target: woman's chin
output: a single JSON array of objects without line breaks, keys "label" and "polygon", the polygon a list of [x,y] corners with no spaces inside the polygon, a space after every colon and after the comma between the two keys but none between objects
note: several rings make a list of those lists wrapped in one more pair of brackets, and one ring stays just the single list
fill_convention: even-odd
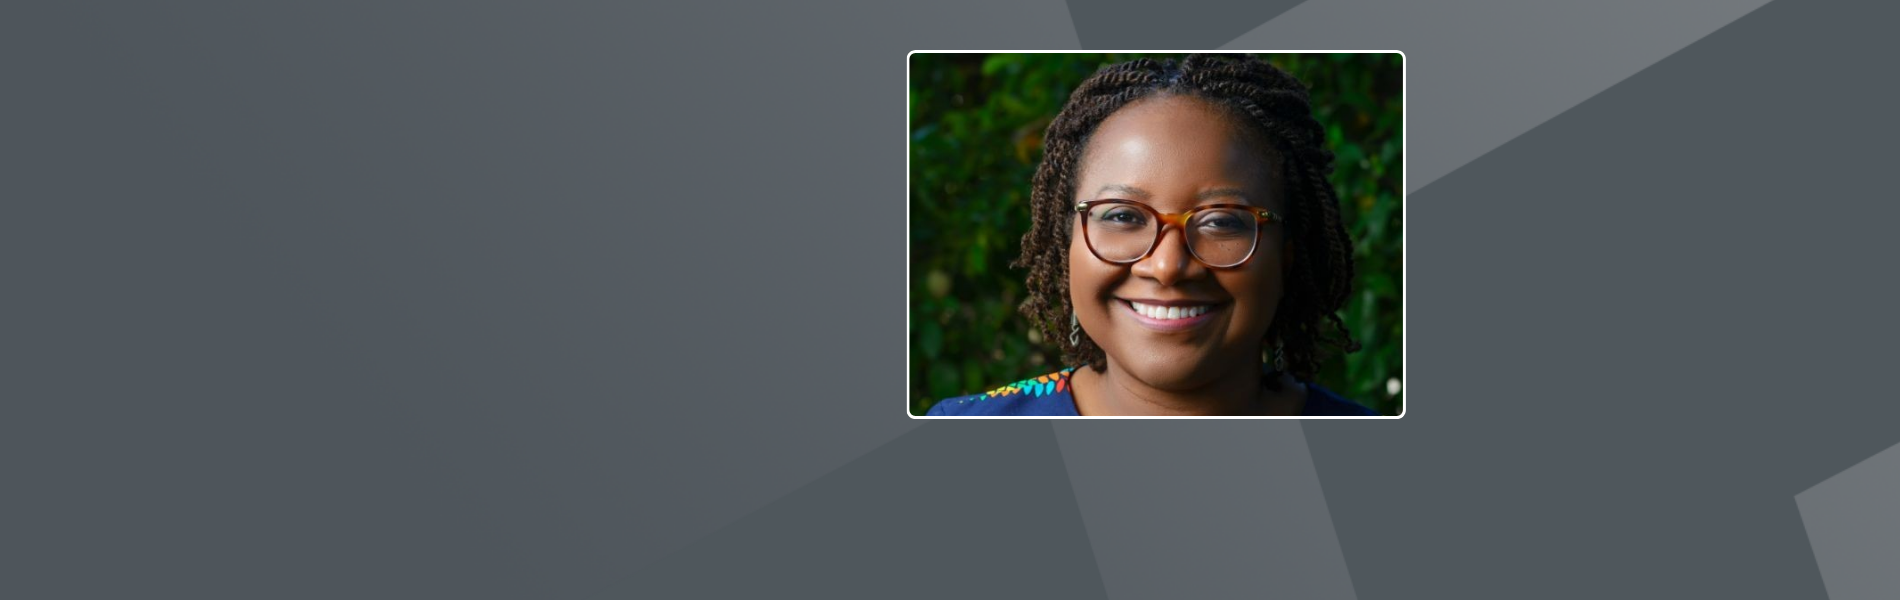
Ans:
[{"label": "woman's chin", "polygon": [[1200,353],[1152,353],[1146,356],[1135,357],[1117,365],[1123,368],[1128,375],[1154,389],[1170,391],[1187,391],[1204,387],[1217,379],[1221,374],[1213,357]]}]

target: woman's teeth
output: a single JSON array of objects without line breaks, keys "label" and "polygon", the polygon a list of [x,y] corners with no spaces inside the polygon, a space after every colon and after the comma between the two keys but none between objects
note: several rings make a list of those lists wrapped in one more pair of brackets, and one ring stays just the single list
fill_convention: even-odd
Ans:
[{"label": "woman's teeth", "polygon": [[1207,312],[1211,307],[1207,305],[1185,306],[1152,306],[1130,301],[1129,303],[1140,315],[1159,320],[1171,320],[1195,317]]}]

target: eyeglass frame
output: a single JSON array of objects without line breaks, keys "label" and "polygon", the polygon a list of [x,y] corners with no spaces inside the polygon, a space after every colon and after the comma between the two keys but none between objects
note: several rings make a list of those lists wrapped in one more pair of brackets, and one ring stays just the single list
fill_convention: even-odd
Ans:
[{"label": "eyeglass frame", "polygon": [[[1151,256],[1165,234],[1168,225],[1172,225],[1182,230],[1183,244],[1194,260],[1211,269],[1231,269],[1243,266],[1257,253],[1260,235],[1266,230],[1262,225],[1273,223],[1285,223],[1286,219],[1268,210],[1250,205],[1234,204],[1214,204],[1197,206],[1187,211],[1175,213],[1165,213],[1139,201],[1112,198],[1082,201],[1075,204],[1074,211],[1081,219],[1082,238],[1093,256],[1109,264],[1126,265],[1137,263]],[[1201,258],[1187,238],[1187,224],[1195,214],[1214,209],[1240,209],[1252,213],[1256,219],[1256,235],[1247,255],[1231,265],[1216,266]],[[1088,234],[1088,221],[1087,214],[1095,205],[1118,204],[1133,206],[1155,217],[1159,224],[1147,249],[1138,257],[1125,261],[1115,261],[1103,258],[1095,248]]]}]

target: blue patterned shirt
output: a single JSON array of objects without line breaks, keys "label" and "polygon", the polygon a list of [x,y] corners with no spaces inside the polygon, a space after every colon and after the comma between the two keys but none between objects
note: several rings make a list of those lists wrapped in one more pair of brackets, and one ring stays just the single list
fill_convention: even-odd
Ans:
[{"label": "blue patterned shirt", "polygon": [[[931,408],[925,416],[1079,416],[1069,385],[1074,368],[1068,368],[1058,372],[1016,382],[985,393],[949,398],[941,401]],[[1344,398],[1321,386],[1308,383],[1307,399],[1301,416],[1379,416],[1374,411]]]}]

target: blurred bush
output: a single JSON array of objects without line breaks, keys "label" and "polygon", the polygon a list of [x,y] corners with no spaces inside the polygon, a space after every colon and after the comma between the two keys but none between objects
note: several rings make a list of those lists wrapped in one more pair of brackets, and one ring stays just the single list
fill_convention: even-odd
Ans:
[{"label": "blurred bush", "polygon": [[[1029,182],[1041,154],[1041,134],[1074,87],[1101,66],[1144,56],[1139,54],[915,54],[910,57],[910,405],[920,415],[941,398],[980,392],[1059,368],[1060,356],[1052,344],[1046,346],[1016,309],[1024,296],[1023,272],[1006,266],[1020,254],[1020,238],[1029,226]],[[1355,296],[1340,314],[1363,349],[1331,360],[1318,376],[1319,383],[1388,415],[1401,411],[1402,152],[1402,60],[1397,54],[1275,54],[1261,56],[1310,85],[1317,119],[1327,127],[1329,145],[1338,158],[1333,179],[1355,246]]]}]

